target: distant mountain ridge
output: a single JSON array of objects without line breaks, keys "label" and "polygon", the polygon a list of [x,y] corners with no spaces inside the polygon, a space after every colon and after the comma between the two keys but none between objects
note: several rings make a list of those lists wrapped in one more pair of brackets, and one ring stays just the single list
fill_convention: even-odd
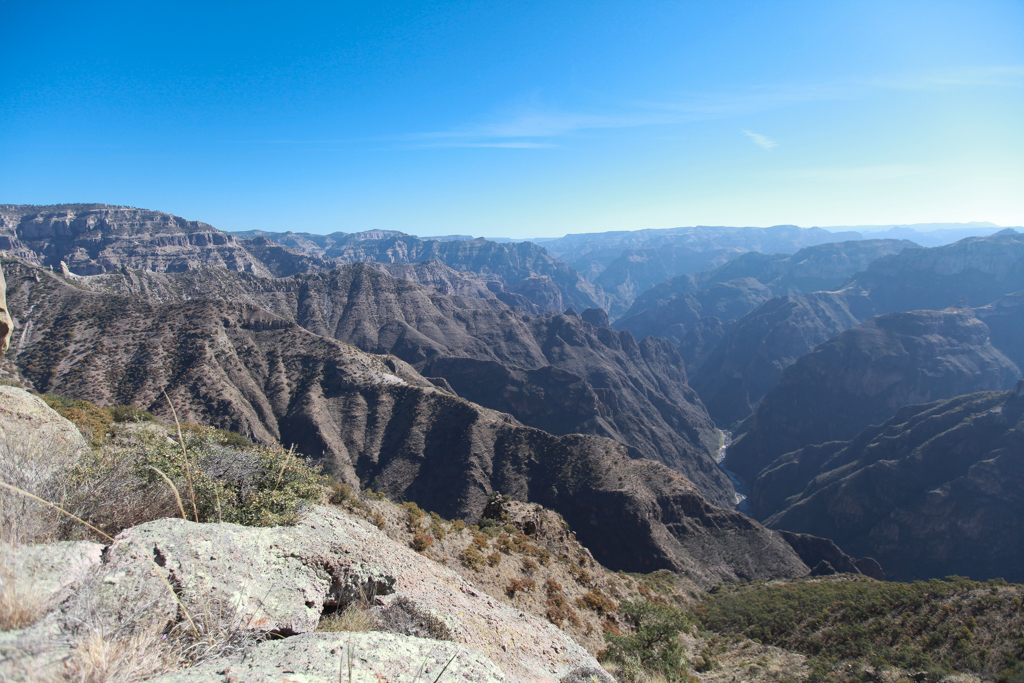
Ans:
[{"label": "distant mountain ridge", "polygon": [[829,537],[848,553],[869,555],[879,560],[890,578],[902,580],[924,579],[953,574],[984,580],[997,577],[1019,582],[1024,578],[1024,383],[1020,382],[1011,391],[968,394],[929,404],[907,406],[882,425],[869,427],[852,439],[806,447],[776,460],[760,474],[750,497],[751,511],[771,527]]},{"label": "distant mountain ridge", "polygon": [[411,263],[438,259],[457,271],[471,272],[492,283],[493,290],[514,302],[519,296],[542,309],[609,307],[609,297],[566,264],[547,255],[545,250],[530,243],[498,243],[485,240],[430,241],[393,231],[373,231],[351,235],[296,235],[285,233],[262,233],[246,240],[203,223],[156,211],[98,204],[73,204],[50,206],[0,205],[0,248],[34,263],[57,269],[63,260],[74,274],[91,275],[130,267],[159,272],[179,272],[210,265],[267,277],[324,271],[349,262]]},{"label": "distant mountain ridge", "polygon": [[1024,234],[1005,230],[994,236],[965,239],[942,247],[907,249],[877,259],[847,281],[839,291],[812,293],[783,300],[771,299],[752,310],[721,338],[701,366],[690,373],[690,380],[719,426],[732,425],[748,416],[790,363],[837,334],[879,314],[917,310],[940,310],[956,304],[982,308],[1005,296],[1024,289]]}]

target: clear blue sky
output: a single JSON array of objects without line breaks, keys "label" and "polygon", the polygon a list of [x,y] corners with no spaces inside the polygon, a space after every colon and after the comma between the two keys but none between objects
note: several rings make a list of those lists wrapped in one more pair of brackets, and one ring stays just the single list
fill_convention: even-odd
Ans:
[{"label": "clear blue sky", "polygon": [[528,237],[590,231],[695,225],[833,225],[975,221],[1024,225],[1024,1],[744,2],[381,2],[64,2],[0,0],[0,203],[106,202],[163,210],[231,230],[258,229],[323,232],[387,228],[414,233]]}]

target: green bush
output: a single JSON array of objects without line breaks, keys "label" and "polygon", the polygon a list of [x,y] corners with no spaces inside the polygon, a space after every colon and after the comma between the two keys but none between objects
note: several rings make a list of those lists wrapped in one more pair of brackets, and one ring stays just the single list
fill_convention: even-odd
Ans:
[{"label": "green bush", "polygon": [[[927,672],[935,679],[950,671],[1000,670],[989,655],[994,645],[1018,632],[1021,627],[1010,597],[991,594],[1006,582],[975,582],[959,577],[947,577],[946,582],[936,579],[911,583],[883,582],[866,579],[811,581],[769,585],[749,585],[718,591],[693,610],[702,627],[717,633],[737,635],[806,654],[818,659],[825,668],[844,660]],[[1007,661],[1005,677],[1012,681],[1014,661]],[[986,619],[985,634],[979,631],[978,620]]]},{"label": "green bush", "polygon": [[[254,446],[247,448],[224,447],[220,430],[193,427],[182,431],[182,442],[175,443],[158,430],[134,430],[129,433],[120,433],[108,444],[85,455],[68,471],[66,505],[80,512],[80,516],[112,535],[129,526],[168,515],[180,515],[176,493],[189,520],[203,522],[228,522],[251,526],[269,526],[294,523],[303,505],[325,502],[330,493],[329,480],[299,457],[279,447]],[[164,477],[173,483],[173,491]]]},{"label": "green bush", "polygon": [[619,607],[620,614],[630,629],[630,633],[617,635],[609,631],[604,634],[609,647],[602,652],[602,660],[620,664],[622,672],[629,681],[637,681],[653,673],[662,675],[671,683],[691,680],[687,672],[683,646],[680,639],[680,633],[689,627],[689,620],[681,609],[648,601],[623,601]]}]

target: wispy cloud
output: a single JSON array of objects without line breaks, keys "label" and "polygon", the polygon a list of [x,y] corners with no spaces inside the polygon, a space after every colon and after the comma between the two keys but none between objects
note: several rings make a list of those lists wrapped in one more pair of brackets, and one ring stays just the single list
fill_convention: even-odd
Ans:
[{"label": "wispy cloud", "polygon": [[591,115],[532,107],[519,110],[491,122],[442,131],[427,132],[403,136],[397,140],[411,146],[428,148],[451,147],[547,148],[556,146],[550,140],[590,130],[618,128],[626,128],[675,122],[676,118],[669,113],[637,111],[622,115]]},{"label": "wispy cloud", "polygon": [[750,138],[755,144],[767,151],[769,151],[778,145],[778,143],[761,134],[750,131],[745,129],[741,129],[743,134]]},{"label": "wispy cloud", "polygon": [[[711,93],[691,93],[674,100],[646,100],[620,104],[616,113],[600,114],[565,111],[537,106],[522,107],[495,117],[491,121],[458,127],[448,130],[424,132],[389,138],[402,146],[413,148],[462,147],[532,149],[556,147],[558,139],[590,131],[685,123],[693,121],[747,115],[802,103],[858,99],[880,90],[934,89],[979,86],[1024,87],[1024,64],[981,68],[970,68],[817,84],[755,86],[742,91]],[[778,143],[761,134],[741,129],[754,143],[766,150],[776,147]]]}]

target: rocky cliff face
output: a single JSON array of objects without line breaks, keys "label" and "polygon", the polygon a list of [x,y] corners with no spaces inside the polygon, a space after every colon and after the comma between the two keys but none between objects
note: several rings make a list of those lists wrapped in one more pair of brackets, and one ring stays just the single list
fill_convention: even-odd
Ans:
[{"label": "rocky cliff face", "polygon": [[96,274],[125,267],[159,271],[182,271],[204,266],[219,266],[231,270],[270,275],[269,270],[233,237],[201,222],[190,221],[161,212],[99,204],[75,204],[50,206],[0,205],[0,248],[33,262],[58,270],[62,261],[76,274]]},{"label": "rocky cliff face", "polygon": [[979,580],[1001,577],[1013,582],[1024,580],[1024,382],[1010,391],[971,394],[925,405],[907,406],[882,425],[870,427],[849,441],[804,448],[778,459],[760,475],[751,493],[751,508],[772,527],[825,536],[835,541],[844,551],[855,556],[870,555],[880,561],[890,579],[909,580],[957,574]]},{"label": "rocky cliff face", "polygon": [[135,297],[87,291],[77,282],[18,263],[10,266],[9,297],[22,332],[12,354],[21,372],[39,391],[52,391],[106,405],[131,403],[170,417],[162,392],[166,390],[183,419],[235,430],[259,440],[278,440],[320,460],[335,477],[356,485],[370,484],[447,516],[475,520],[494,489],[559,511],[600,561],[612,567],[640,571],[668,568],[688,572],[701,584],[720,578],[802,574],[806,569],[789,547],[741,514],[711,505],[691,482],[657,462],[631,459],[622,445],[593,435],[554,436],[439,390],[408,365],[394,357],[370,355],[342,342],[313,334],[289,320],[251,304],[203,300],[151,303]]},{"label": "rocky cliff face", "polygon": [[683,293],[663,304],[616,321],[615,328],[629,331],[639,340],[650,336],[668,339],[680,349],[684,348],[684,341],[689,331],[694,329],[703,318],[714,318],[731,329],[745,314],[773,296],[770,289],[753,278],[744,278],[713,284],[705,289]]},{"label": "rocky cliff face", "polygon": [[857,285],[869,292],[877,313],[923,309],[938,310],[955,304],[965,298],[969,306],[984,306],[1009,293],[1024,289],[1024,234],[1009,230],[987,237],[968,238],[950,245],[928,249],[913,249],[879,259],[854,278]]},{"label": "rocky cliff face", "polygon": [[990,343],[988,328],[968,309],[947,309],[943,311],[919,311],[881,315],[826,342],[785,369],[777,385],[763,399],[746,434],[729,449],[728,467],[752,481],[760,470],[782,454],[810,445],[850,439],[869,425],[883,423],[905,405],[923,403],[977,391],[1006,389],[1016,383],[1021,371]]},{"label": "rocky cliff face", "polygon": [[531,243],[498,243],[482,239],[448,241],[426,240],[392,231],[374,231],[352,234],[313,235],[254,231],[231,234],[202,223],[155,211],[98,204],[52,205],[48,206],[0,205],[0,250],[57,270],[63,260],[74,274],[87,275],[109,272],[125,267],[160,272],[181,272],[212,265],[268,277],[321,272],[347,263],[364,262],[407,264],[438,260],[459,272],[471,274],[511,299],[521,298],[542,309],[563,310],[571,305],[580,310],[592,307],[607,308],[611,300],[603,291],[566,264],[548,255],[544,249]]}]

